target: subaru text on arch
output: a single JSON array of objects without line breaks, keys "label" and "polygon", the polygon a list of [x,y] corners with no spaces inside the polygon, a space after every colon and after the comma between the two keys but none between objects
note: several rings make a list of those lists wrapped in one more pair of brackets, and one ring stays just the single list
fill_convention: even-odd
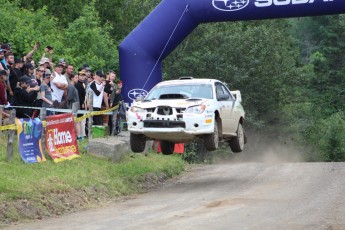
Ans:
[{"label": "subaru text on arch", "polygon": [[130,133],[130,145],[133,152],[144,152],[147,139],[160,141],[162,153],[168,155],[173,153],[175,143],[186,143],[198,138],[203,138],[206,151],[213,151],[217,149],[220,141],[223,140],[228,141],[233,152],[240,152],[243,150],[246,138],[243,126],[244,123],[245,113],[241,104],[241,95],[239,91],[230,91],[224,83],[214,79],[196,79],[189,77],[184,77],[177,80],[171,80],[158,83],[148,94],[144,99],[133,103],[128,112],[128,129]]}]

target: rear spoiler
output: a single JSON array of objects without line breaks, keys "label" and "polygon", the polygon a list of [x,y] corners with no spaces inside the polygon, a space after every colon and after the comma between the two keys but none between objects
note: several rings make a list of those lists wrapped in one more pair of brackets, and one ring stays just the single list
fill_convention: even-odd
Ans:
[{"label": "rear spoiler", "polygon": [[242,100],[241,94],[239,90],[234,90],[236,91],[230,91],[233,96],[237,102],[238,101],[241,102]]}]

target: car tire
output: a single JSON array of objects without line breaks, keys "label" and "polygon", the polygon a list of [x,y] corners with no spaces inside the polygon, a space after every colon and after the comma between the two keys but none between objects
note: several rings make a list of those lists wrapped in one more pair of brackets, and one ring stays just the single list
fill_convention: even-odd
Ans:
[{"label": "car tire", "polygon": [[207,151],[214,151],[218,148],[219,142],[219,136],[218,123],[216,119],[215,118],[214,125],[214,132],[212,134],[208,134],[204,135],[204,145]]},{"label": "car tire", "polygon": [[243,127],[241,123],[240,124],[239,122],[238,127],[236,132],[237,136],[231,139],[230,142],[230,147],[232,151],[236,153],[241,152],[243,151],[245,142],[245,133]]},{"label": "car tire", "polygon": [[130,142],[131,150],[136,153],[140,153],[144,151],[145,149],[146,143],[146,139],[144,135],[140,134],[136,134],[130,133]]},{"label": "car tire", "polygon": [[170,155],[173,154],[175,145],[175,143],[166,141],[160,141],[161,148],[162,152],[162,154],[166,155]]}]

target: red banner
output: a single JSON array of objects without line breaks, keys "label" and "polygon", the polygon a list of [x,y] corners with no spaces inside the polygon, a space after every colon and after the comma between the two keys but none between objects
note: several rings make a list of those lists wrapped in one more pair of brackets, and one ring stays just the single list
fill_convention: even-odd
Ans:
[{"label": "red banner", "polygon": [[46,148],[52,158],[55,162],[59,162],[65,160],[70,160],[80,156],[79,154],[75,131],[74,123],[74,119],[72,114],[59,114],[61,115],[48,116],[46,122]]}]

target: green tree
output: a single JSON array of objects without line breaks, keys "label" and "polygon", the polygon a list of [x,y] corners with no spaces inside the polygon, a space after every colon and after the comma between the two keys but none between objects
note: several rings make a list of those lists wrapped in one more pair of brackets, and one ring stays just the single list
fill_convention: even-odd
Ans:
[{"label": "green tree", "polygon": [[93,69],[101,69],[105,68],[118,69],[118,52],[116,48],[115,41],[111,38],[109,34],[112,28],[111,25],[107,24],[101,26],[100,19],[95,8],[95,3],[93,2],[89,5],[84,6],[81,16],[67,26],[69,27],[65,31],[63,43],[65,43],[64,54],[68,61],[78,66],[81,66],[87,62]]},{"label": "green tree", "polygon": [[[45,7],[36,11],[29,10],[20,8],[18,1],[11,2],[0,0],[0,5],[2,6],[0,14],[0,42],[10,42],[14,53],[18,56],[23,56],[29,52],[37,41],[39,41],[44,45],[51,45],[57,48],[62,47],[61,39],[62,35],[56,27],[57,23],[56,19],[48,15],[47,9]],[[40,58],[40,52],[35,53],[36,60]],[[42,51],[43,47],[42,48],[38,51]]]},{"label": "green tree", "polygon": [[274,20],[272,21],[246,22],[224,23],[207,24],[199,26],[190,37],[187,38],[164,62],[164,69],[165,75],[173,78],[180,76],[189,76],[209,78],[215,78],[227,82],[231,89],[240,89],[243,96],[243,103],[247,112],[247,118],[253,125],[258,126],[269,124],[273,124],[278,122],[283,104],[289,100],[291,88],[295,86],[296,82],[295,70],[297,53],[291,47],[291,39],[287,31],[288,26],[286,20]]},{"label": "green tree", "polygon": [[101,16],[102,23],[108,23],[112,25],[113,29],[110,33],[112,37],[116,40],[121,40],[125,38],[147,15],[157,6],[160,0],[105,0],[97,0],[96,4],[95,6]]},{"label": "green tree", "polygon": [[35,11],[45,7],[48,9],[51,15],[58,19],[59,23],[59,26],[63,28],[67,28],[68,24],[72,22],[81,15],[83,7],[91,2],[91,0],[61,0],[57,1],[49,0],[20,0],[20,6],[29,10]]}]

